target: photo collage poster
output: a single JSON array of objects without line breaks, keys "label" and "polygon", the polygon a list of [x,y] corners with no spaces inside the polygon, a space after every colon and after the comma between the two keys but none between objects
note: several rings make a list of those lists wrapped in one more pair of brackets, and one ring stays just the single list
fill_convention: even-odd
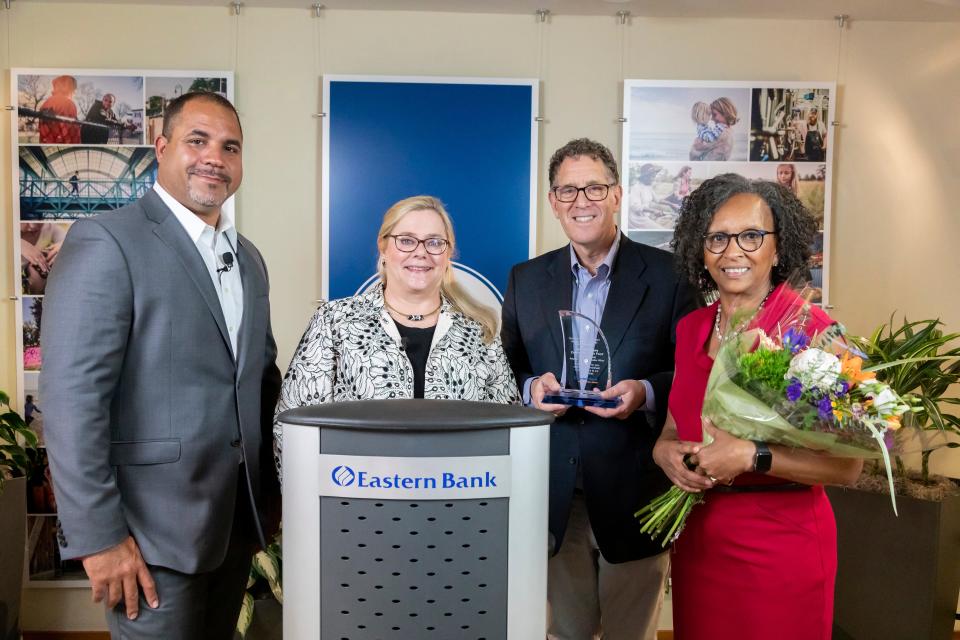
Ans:
[{"label": "photo collage poster", "polygon": [[624,199],[621,222],[630,239],[669,251],[682,200],[706,179],[724,173],[736,173],[748,178],[776,181],[791,189],[811,212],[819,225],[810,266],[810,281],[817,294],[814,300],[824,305],[828,303],[832,158],[835,84],[819,82],[624,81],[623,169]]},{"label": "photo collage poster", "polygon": [[[12,125],[14,180],[13,208],[15,273],[18,277],[17,336],[18,371],[25,419],[43,443],[43,399],[39,392],[38,380],[43,361],[40,331],[46,282],[71,223],[125,206],[145,195],[153,186],[158,171],[153,143],[162,132],[165,109],[174,98],[191,91],[211,91],[233,100],[233,72],[215,71],[151,71],[19,68],[11,71],[11,96],[16,100],[17,114]],[[41,449],[40,466],[27,480],[29,583],[35,586],[50,584],[66,585],[86,578],[79,561],[61,561],[57,544],[56,506],[45,449]]]}]

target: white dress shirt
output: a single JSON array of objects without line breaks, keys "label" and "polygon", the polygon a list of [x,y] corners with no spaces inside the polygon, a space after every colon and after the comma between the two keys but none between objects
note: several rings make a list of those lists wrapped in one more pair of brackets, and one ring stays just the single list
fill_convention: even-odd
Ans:
[{"label": "white dress shirt", "polygon": [[[234,222],[233,212],[222,208],[216,229],[206,223],[198,216],[184,206],[160,186],[159,182],[155,182],[153,188],[179,221],[198,250],[207,268],[218,297],[230,339],[234,357],[236,360],[238,345],[238,335],[243,313],[243,290],[236,250],[237,244],[237,233]],[[224,253],[233,254],[233,266],[228,270],[217,271],[226,266],[222,258]]]}]

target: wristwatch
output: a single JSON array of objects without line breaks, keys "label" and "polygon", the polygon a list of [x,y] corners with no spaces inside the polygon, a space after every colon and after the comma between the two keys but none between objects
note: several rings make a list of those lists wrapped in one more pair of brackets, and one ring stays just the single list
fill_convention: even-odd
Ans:
[{"label": "wristwatch", "polygon": [[756,448],[753,461],[753,471],[757,473],[766,473],[770,471],[772,464],[772,453],[768,446],[764,441],[753,441]]}]

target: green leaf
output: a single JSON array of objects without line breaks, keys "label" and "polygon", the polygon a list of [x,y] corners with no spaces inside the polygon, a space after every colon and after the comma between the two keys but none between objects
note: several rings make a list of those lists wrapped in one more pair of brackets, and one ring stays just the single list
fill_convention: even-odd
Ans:
[{"label": "green leaf", "polygon": [[243,601],[236,626],[236,630],[242,638],[245,638],[253,619],[254,609],[254,599],[252,595],[248,593],[244,593]]}]

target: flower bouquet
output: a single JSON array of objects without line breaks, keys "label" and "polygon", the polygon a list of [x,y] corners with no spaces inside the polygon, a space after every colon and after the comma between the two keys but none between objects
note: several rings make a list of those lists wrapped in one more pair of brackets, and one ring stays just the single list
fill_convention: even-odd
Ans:
[{"label": "flower bouquet", "polygon": [[[897,446],[896,432],[901,428],[901,415],[916,410],[919,402],[913,397],[900,397],[863,365],[863,356],[844,341],[844,328],[811,304],[806,290],[798,292],[785,285],[778,288],[752,317],[741,317],[730,324],[733,328],[722,340],[706,388],[702,414],[718,428],[739,438],[821,451],[837,457],[882,458],[892,488],[890,454]],[[703,493],[689,493],[675,486],[635,513],[643,532],[661,540],[663,547],[677,538],[691,509],[705,499]],[[891,490],[894,512],[897,505]]]}]

